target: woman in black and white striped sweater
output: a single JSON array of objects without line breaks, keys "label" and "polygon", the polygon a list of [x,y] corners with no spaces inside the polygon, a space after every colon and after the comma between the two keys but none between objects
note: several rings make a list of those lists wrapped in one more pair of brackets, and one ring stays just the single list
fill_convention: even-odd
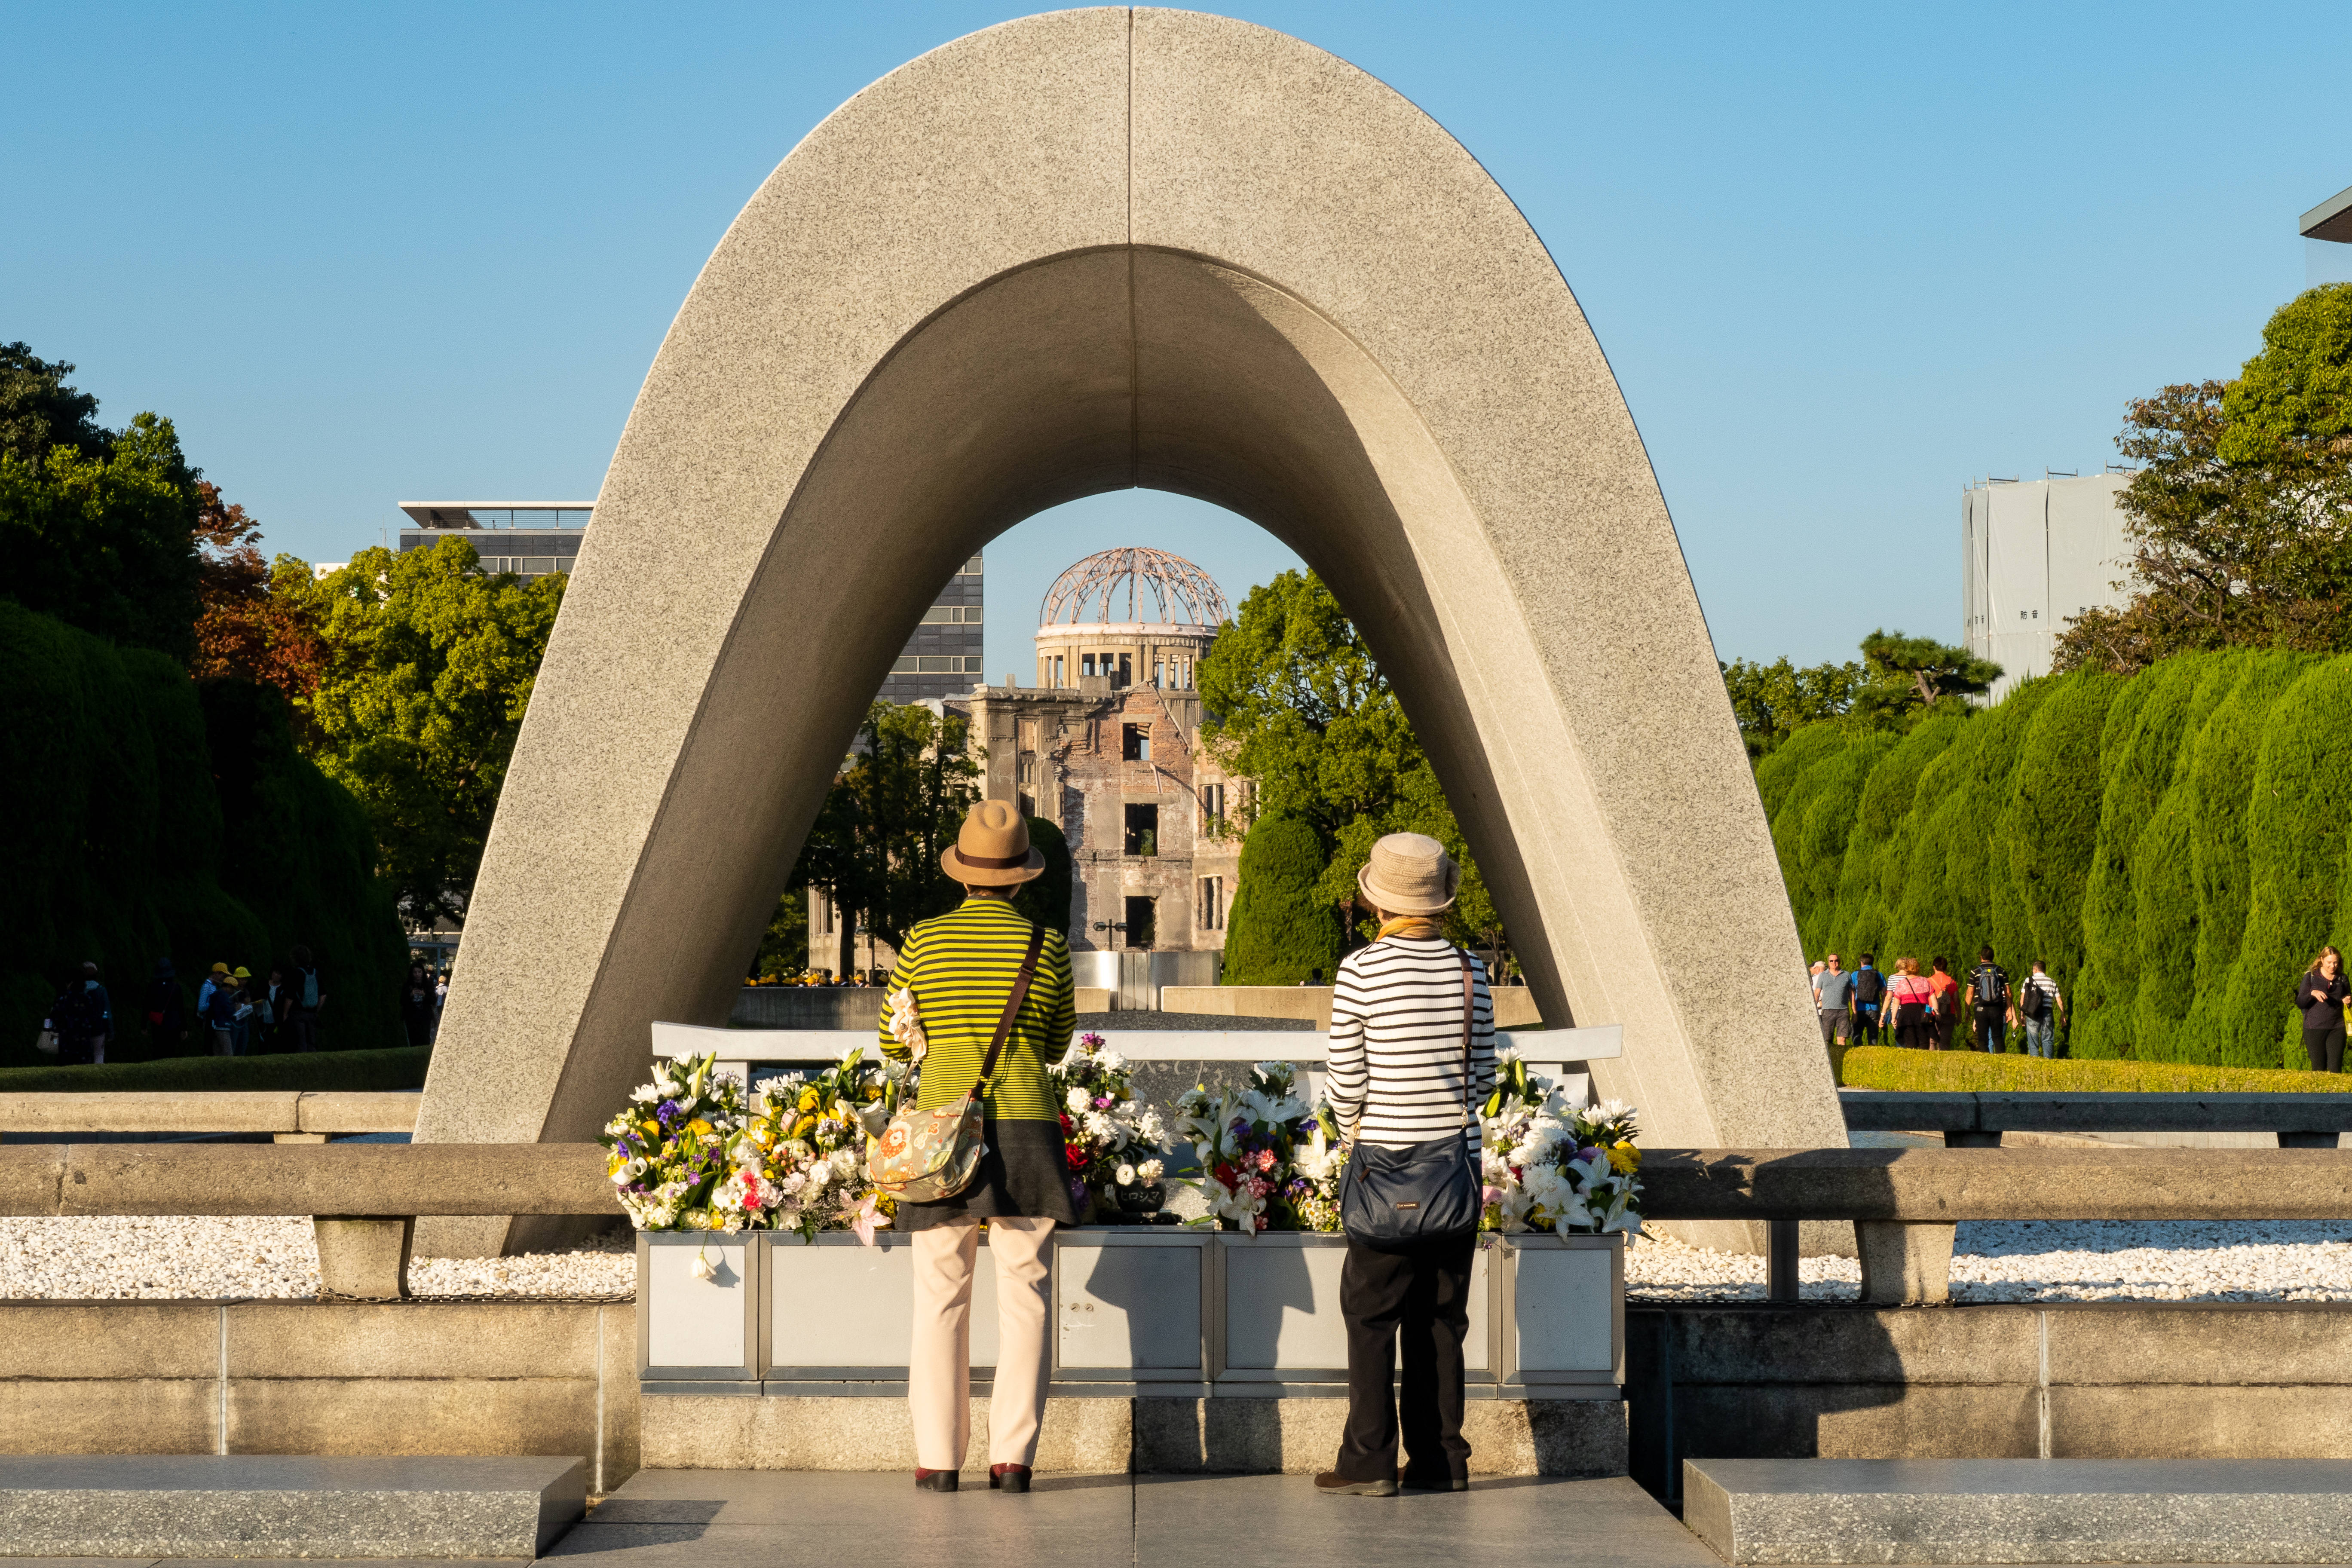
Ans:
[{"label": "woman in black and white striped sweater", "polygon": [[[1474,1170],[1480,1133],[1477,1111],[1496,1078],[1493,1015],[1485,966],[1445,940],[1443,917],[1457,894],[1461,872],[1435,839],[1401,833],[1380,839],[1358,881],[1381,922],[1378,940],[1344,959],[1336,975],[1325,1090],[1336,1114],[1356,1139],[1399,1151],[1458,1132],[1469,1143]],[[1401,1251],[1375,1250],[1350,1239],[1342,1275],[1340,1305],[1349,1337],[1349,1412],[1336,1467],[1315,1480],[1318,1490],[1334,1494],[1392,1495],[1398,1488],[1399,1413],[1390,1380],[1402,1331],[1403,1487],[1450,1490],[1465,1489],[1470,1448],[1462,1436],[1466,1304],[1475,1237],[1467,1234]],[[1470,1025],[1466,1082],[1464,1046],[1466,975]]]}]

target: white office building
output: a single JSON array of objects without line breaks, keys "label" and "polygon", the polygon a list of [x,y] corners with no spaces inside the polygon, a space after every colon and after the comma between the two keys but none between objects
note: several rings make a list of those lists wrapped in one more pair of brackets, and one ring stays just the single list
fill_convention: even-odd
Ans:
[{"label": "white office building", "polygon": [[2116,498],[2132,476],[2110,473],[2036,480],[1987,479],[1963,492],[1963,619],[1965,645],[1971,654],[2001,664],[2004,674],[1990,693],[1996,702],[2021,680],[2051,672],[2056,637],[2069,619],[2094,606],[2119,607],[2126,601],[2132,549]]}]

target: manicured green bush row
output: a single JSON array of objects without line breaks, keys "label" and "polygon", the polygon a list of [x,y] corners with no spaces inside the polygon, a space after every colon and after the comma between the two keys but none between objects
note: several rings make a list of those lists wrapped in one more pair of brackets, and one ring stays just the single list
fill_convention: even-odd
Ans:
[{"label": "manicured green bush row", "polygon": [[345,1048],[401,1045],[396,996],[408,950],[395,912],[373,878],[374,845],[358,804],[296,752],[284,703],[275,693],[238,682],[194,683],[164,654],[121,647],[0,599],[0,731],[8,736],[9,766],[0,770],[0,878],[10,931],[0,962],[0,1067],[45,1063],[33,1044],[47,1007],[85,959],[98,962],[116,1010],[115,1059],[144,1055],[143,1000],[158,958],[173,959],[192,1022],[195,985],[214,961],[265,972],[298,943],[313,949],[331,995],[320,1021],[322,1046]]},{"label": "manicured green bush row", "polygon": [[1996,1056],[1967,1050],[1933,1052],[1859,1046],[1844,1052],[1840,1082],[1848,1087],[1892,1090],[1970,1092],[2217,1092],[2346,1093],[2345,1076],[2271,1068],[2200,1066],[2172,1063],[2107,1060],[2047,1060],[2013,1054]]},{"label": "manicured green bush row", "polygon": [[2069,996],[2068,1043],[2072,1058],[2273,1068],[2304,1066],[2292,984],[2323,942],[2351,947],[2352,658],[2239,650],[2176,656],[2127,680],[2092,670],[2026,682],[1993,709],[1968,718],[1935,718],[1897,740],[1827,723],[1799,731],[1758,766],[1758,783],[1807,953],[1874,952],[1883,969],[1897,956],[1947,957],[1961,973],[1987,942],[2017,980],[2041,957]]},{"label": "manicured green bush row", "polygon": [[422,1089],[431,1047],[403,1048],[338,1051],[228,1058],[190,1058],[100,1066],[0,1068],[0,1092],[202,1092],[239,1090],[355,1091],[394,1091]]}]

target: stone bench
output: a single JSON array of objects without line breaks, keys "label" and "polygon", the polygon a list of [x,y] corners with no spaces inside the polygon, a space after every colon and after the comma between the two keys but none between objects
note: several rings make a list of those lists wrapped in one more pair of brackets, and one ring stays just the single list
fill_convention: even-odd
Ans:
[{"label": "stone bench", "polygon": [[1684,1522],[1730,1564],[1975,1564],[2352,1563],[2352,1461],[2322,1459],[1685,1459]]},{"label": "stone bench", "polygon": [[531,1560],[585,1514],[584,1463],[574,1458],[303,1457],[248,1455],[79,1455],[71,1457],[0,1456],[0,1556],[130,1558],[358,1558]]}]

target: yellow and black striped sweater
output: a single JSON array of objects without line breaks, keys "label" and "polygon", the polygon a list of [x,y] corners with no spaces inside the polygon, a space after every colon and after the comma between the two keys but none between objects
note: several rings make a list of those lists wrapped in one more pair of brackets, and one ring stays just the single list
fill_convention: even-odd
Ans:
[{"label": "yellow and black striped sweater", "polygon": [[[1033,926],[1005,900],[969,897],[955,911],[918,924],[908,935],[889,984],[889,997],[911,989],[928,1045],[917,1105],[923,1110],[950,1102],[972,1089],[1024,954]],[[1072,967],[1065,934],[1047,931],[1030,987],[1000,1058],[994,1084],[985,1099],[986,1112],[998,1120],[1055,1121],[1058,1110],[1045,1071],[1066,1053],[1076,1025]],[[891,1012],[887,998],[879,1031],[883,1053],[903,1061],[908,1051],[891,1037]]]}]

